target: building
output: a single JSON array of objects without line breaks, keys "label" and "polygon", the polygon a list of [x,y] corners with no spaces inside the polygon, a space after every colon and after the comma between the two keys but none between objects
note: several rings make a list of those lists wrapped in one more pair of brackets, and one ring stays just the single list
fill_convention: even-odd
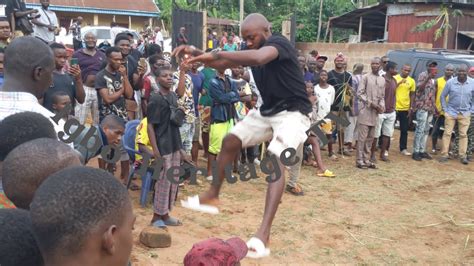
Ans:
[{"label": "building", "polygon": [[[69,28],[71,21],[79,16],[83,16],[84,20],[83,25],[105,26],[109,26],[111,22],[116,22],[120,26],[140,31],[147,25],[152,25],[156,24],[156,20],[160,18],[160,11],[153,0],[134,0],[132,1],[126,0],[50,0],[50,10],[55,11],[61,26],[65,28]],[[27,8],[40,8],[39,0],[26,0]]]},{"label": "building", "polygon": [[[357,42],[368,42],[373,41],[397,43],[428,43],[432,44],[434,48],[463,49],[474,50],[474,3],[470,0],[379,0],[379,4],[363,7],[337,17],[330,18],[329,32],[331,41],[331,33],[333,28],[346,28],[355,30],[357,33]],[[444,35],[435,40],[435,31],[440,27],[442,20],[436,25],[430,29],[422,32],[414,32],[413,29],[425,21],[437,18],[443,11],[443,5],[446,6],[449,13],[449,23],[451,27],[448,31],[446,39]],[[457,9],[462,11],[463,16],[454,16],[453,13]]]}]

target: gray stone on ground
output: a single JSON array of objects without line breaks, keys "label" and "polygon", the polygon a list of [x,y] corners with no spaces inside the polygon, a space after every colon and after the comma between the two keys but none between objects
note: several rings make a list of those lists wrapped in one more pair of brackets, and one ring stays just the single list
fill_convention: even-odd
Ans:
[{"label": "gray stone on ground", "polygon": [[144,245],[150,248],[163,248],[170,247],[171,245],[171,236],[167,230],[168,229],[159,228],[151,226],[148,226],[144,228],[140,234],[140,242]]}]

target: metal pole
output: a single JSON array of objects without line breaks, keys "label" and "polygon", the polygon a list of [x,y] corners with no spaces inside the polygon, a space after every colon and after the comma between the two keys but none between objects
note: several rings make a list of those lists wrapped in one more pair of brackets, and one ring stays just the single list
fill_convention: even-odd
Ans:
[{"label": "metal pole", "polygon": [[240,0],[240,22],[241,24],[244,18],[244,0]]},{"label": "metal pole", "polygon": [[323,1],[325,0],[320,0],[320,10],[319,14],[318,29],[317,38],[317,42],[319,42],[321,33],[322,21],[322,17]]},{"label": "metal pole", "polygon": [[359,24],[358,39],[359,44],[361,41],[362,31],[363,21],[363,17],[361,16],[359,20]]}]

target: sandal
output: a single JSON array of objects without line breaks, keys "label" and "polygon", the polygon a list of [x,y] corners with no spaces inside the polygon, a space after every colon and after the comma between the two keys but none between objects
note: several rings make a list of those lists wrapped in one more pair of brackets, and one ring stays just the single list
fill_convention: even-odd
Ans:
[{"label": "sandal", "polygon": [[167,226],[181,226],[183,225],[181,221],[176,218],[169,216],[167,220],[164,220],[164,224]]},{"label": "sandal", "polygon": [[321,177],[330,177],[332,178],[337,176],[332,172],[330,170],[326,169],[323,173],[318,173],[317,175]]},{"label": "sandal", "polygon": [[167,227],[164,221],[160,219],[157,220],[151,224],[154,227],[163,228],[167,228]]},{"label": "sandal", "polygon": [[286,187],[286,191],[294,195],[295,196],[303,196],[304,194],[303,190],[302,189],[299,185],[294,186],[296,187],[292,187],[288,185]]}]

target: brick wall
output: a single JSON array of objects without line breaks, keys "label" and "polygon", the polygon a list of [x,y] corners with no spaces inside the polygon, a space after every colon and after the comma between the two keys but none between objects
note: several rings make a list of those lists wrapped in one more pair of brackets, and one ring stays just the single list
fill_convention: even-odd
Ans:
[{"label": "brick wall", "polygon": [[386,54],[390,50],[409,49],[414,47],[431,49],[433,44],[421,43],[296,43],[296,48],[302,51],[303,55],[308,57],[310,51],[317,50],[320,55],[326,55],[328,58],[325,69],[334,69],[334,58],[338,52],[342,52],[348,59],[348,70],[351,71],[354,64],[359,63],[364,63],[364,72],[370,70],[370,60],[376,56],[380,57]]}]

